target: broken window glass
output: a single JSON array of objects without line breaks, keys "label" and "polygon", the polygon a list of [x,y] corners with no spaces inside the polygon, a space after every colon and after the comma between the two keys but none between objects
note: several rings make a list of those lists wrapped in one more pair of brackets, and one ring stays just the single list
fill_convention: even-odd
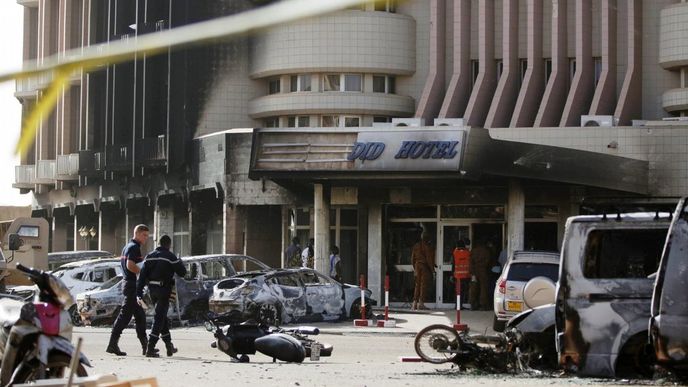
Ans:
[{"label": "broken window glass", "polygon": [[588,278],[645,278],[656,271],[658,266],[667,233],[667,229],[658,229],[656,230],[594,230],[590,232],[585,249],[584,276]]}]

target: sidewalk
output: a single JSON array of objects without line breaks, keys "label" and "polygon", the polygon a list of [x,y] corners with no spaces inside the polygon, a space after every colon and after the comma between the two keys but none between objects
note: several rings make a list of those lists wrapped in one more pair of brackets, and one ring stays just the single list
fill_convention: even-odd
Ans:
[{"label": "sidewalk", "polygon": [[[441,310],[411,311],[407,309],[395,309],[389,311],[389,318],[396,320],[396,328],[354,327],[352,321],[315,323],[310,325],[318,327],[322,333],[347,335],[354,334],[382,334],[405,335],[413,336],[422,329],[430,325],[437,324],[442,324],[451,326],[455,323],[455,309]],[[494,312],[490,311],[461,311],[461,322],[468,325],[471,333],[493,334],[492,325]],[[376,308],[373,315],[382,317],[384,312]]]}]

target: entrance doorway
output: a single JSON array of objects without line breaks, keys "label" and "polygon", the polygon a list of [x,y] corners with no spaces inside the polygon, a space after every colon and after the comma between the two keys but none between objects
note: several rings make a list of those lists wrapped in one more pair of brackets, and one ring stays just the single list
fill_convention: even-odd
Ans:
[{"label": "entrance doorway", "polygon": [[471,238],[471,224],[460,224],[443,222],[440,226],[440,238],[437,239],[442,243],[438,247],[437,261],[438,269],[436,285],[436,295],[437,293],[436,303],[438,307],[452,307],[455,303],[456,297],[455,292],[455,288],[451,279],[453,275],[452,269],[453,251],[458,241],[470,242]]}]

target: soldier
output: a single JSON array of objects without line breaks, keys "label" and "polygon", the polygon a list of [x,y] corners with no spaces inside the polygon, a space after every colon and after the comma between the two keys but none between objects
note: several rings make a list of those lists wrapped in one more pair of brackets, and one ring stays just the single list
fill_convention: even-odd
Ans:
[{"label": "soldier", "polygon": [[424,303],[426,297],[427,289],[431,281],[433,270],[436,266],[434,263],[435,259],[435,254],[433,249],[429,242],[429,233],[423,232],[421,236],[421,240],[416,243],[412,249],[412,262],[415,275],[414,290],[414,295],[412,309],[427,309]]},{"label": "soldier", "polygon": [[159,246],[147,255],[137,283],[137,296],[140,302],[143,295],[143,287],[148,286],[151,299],[155,306],[155,314],[145,354],[146,357],[159,357],[155,348],[160,337],[165,344],[167,356],[171,356],[178,351],[172,344],[169,328],[169,320],[167,316],[170,297],[174,284],[174,273],[182,277],[186,275],[186,270],[180,259],[170,251],[171,241],[170,236],[164,235],[159,240]]},{"label": "soldier", "polygon": [[126,353],[120,350],[118,346],[118,342],[122,332],[128,325],[133,315],[135,319],[137,336],[141,344],[144,355],[147,348],[146,325],[146,317],[144,311],[137,301],[136,296],[136,277],[140,270],[137,264],[143,261],[143,259],[140,247],[148,239],[149,233],[149,229],[146,225],[140,224],[134,228],[134,238],[122,249],[121,262],[124,284],[122,292],[125,298],[118,316],[115,320],[106,352],[114,354],[118,356],[126,356]]}]

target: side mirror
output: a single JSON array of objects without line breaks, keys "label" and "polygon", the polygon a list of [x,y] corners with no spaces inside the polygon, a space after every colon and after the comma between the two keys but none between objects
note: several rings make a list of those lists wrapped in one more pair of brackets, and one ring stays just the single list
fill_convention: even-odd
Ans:
[{"label": "side mirror", "polygon": [[18,234],[9,234],[8,239],[9,250],[15,251],[21,249],[19,248],[23,245],[23,241]]}]

